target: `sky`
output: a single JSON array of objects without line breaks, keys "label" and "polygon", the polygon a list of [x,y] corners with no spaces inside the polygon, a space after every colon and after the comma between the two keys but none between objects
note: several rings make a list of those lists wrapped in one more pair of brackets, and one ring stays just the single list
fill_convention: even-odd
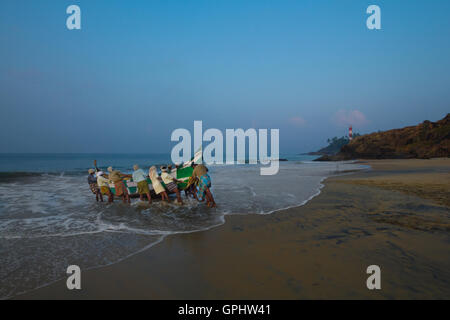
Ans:
[{"label": "sky", "polygon": [[[149,0],[145,1],[103,0],[88,1],[62,0],[1,0],[0,8],[0,152],[138,153],[168,153],[175,144],[169,139],[173,130],[183,127],[193,132],[193,120],[202,120],[204,129],[262,128],[280,130],[280,152],[292,154],[316,150],[325,145],[327,138],[346,135],[350,123],[354,132],[365,133],[417,124],[425,120],[437,121],[450,112],[450,0],[396,0],[385,1],[339,0],[286,1],[246,0]],[[366,8],[373,3],[381,8],[381,30],[368,30]],[[67,30],[67,7],[74,4],[81,8],[81,30]]]}]

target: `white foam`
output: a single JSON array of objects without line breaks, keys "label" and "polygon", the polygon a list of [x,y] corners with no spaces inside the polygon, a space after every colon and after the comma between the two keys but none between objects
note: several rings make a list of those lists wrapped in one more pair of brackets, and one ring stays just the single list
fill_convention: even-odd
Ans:
[{"label": "white foam", "polygon": [[[16,282],[14,291],[0,289],[0,297],[5,297],[55,280],[61,278],[61,269],[67,259],[80,261],[87,269],[118,262],[161,241],[165,236],[178,233],[188,233],[211,229],[224,223],[226,215],[250,213],[269,214],[281,210],[302,205],[319,194],[325,178],[336,174],[336,165],[329,163],[283,163],[277,176],[259,176],[259,166],[212,166],[210,174],[213,182],[212,189],[219,207],[212,210],[190,198],[184,199],[185,205],[167,204],[155,200],[148,208],[138,205],[138,200],[134,200],[131,206],[117,202],[113,204],[95,203],[95,197],[90,191],[84,176],[45,175],[24,184],[0,184],[0,241],[7,248],[6,255],[10,270],[17,268],[26,269],[30,262],[46,265],[47,274],[33,272],[27,273],[29,280],[26,285],[14,278],[2,280],[7,282],[6,288],[11,285],[10,281]],[[348,170],[362,168],[350,163],[339,163],[339,169],[344,172]],[[61,255],[70,247],[71,256]],[[115,239],[124,237],[128,240],[117,242]],[[14,271],[2,270],[6,273]],[[30,252],[30,246],[35,247]]]}]

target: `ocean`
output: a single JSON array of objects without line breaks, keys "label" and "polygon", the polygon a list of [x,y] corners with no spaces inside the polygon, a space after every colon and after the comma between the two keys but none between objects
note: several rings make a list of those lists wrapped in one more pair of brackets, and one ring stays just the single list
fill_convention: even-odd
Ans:
[{"label": "ocean", "polygon": [[170,164],[170,154],[0,154],[0,298],[5,299],[40,287],[65,277],[68,265],[77,265],[83,270],[116,263],[161,241],[168,235],[206,230],[223,224],[227,214],[270,214],[278,210],[302,205],[320,193],[322,181],[327,177],[367,168],[351,162],[329,163],[313,162],[314,156],[280,155],[290,161],[280,162],[279,174],[272,176],[260,176],[259,165],[242,164],[238,165],[209,165],[213,193],[218,206],[211,209],[193,199],[182,199],[185,203],[182,207],[174,203],[167,204],[155,200],[151,206],[142,205],[138,199],[132,199],[131,205],[124,204],[117,200],[113,204],[97,203],[87,184],[87,170],[93,167],[92,163],[95,158],[100,168],[112,167],[126,173],[131,173],[133,164],[139,164],[145,171],[152,165]]}]

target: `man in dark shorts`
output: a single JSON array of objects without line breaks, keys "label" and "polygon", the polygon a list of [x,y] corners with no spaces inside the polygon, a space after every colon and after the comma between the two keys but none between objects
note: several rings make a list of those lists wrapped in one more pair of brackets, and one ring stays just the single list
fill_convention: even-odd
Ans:
[{"label": "man in dark shorts", "polygon": [[181,197],[180,193],[178,189],[177,184],[179,181],[177,180],[172,176],[168,173],[167,167],[161,167],[161,178],[165,185],[167,190],[170,192],[172,192],[176,193],[178,203],[181,204],[183,203]]},{"label": "man in dark shorts", "polygon": [[95,174],[95,170],[93,169],[89,169],[88,172],[89,174],[87,178],[90,189],[92,192],[92,193],[96,195],[96,201],[98,202],[100,198],[101,203],[102,201],[103,203],[103,197],[98,186],[97,182],[97,178]]}]

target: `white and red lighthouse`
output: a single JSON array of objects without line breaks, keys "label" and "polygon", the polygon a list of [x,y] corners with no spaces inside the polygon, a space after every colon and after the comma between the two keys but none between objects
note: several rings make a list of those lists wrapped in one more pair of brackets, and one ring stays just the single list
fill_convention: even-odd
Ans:
[{"label": "white and red lighthouse", "polygon": [[352,126],[350,126],[349,129],[349,133],[348,134],[350,142],[353,138]]}]

